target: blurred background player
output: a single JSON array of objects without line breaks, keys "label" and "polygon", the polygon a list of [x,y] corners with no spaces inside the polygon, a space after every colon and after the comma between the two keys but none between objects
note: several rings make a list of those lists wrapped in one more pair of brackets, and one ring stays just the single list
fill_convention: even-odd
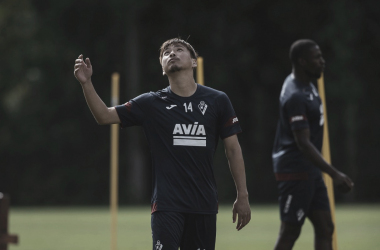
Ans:
[{"label": "blurred background player", "polygon": [[74,75],[81,84],[88,105],[97,122],[101,124],[109,124],[120,123],[122,128],[137,125],[143,127],[146,136],[151,150],[153,173],[153,192],[151,201],[152,209],[151,223],[153,239],[153,249],[171,250],[186,249],[192,250],[199,249],[211,250],[215,248],[216,230],[216,216],[218,208],[217,190],[213,170],[213,157],[220,137],[223,140],[226,154],[237,189],[237,197],[233,207],[233,222],[237,221],[236,229],[240,230],[250,221],[251,215],[246,184],[245,169],[241,149],[236,134],[242,132],[239,123],[229,99],[225,93],[198,84],[194,82],[193,72],[197,65],[197,54],[191,45],[182,39],[170,39],[162,44],[159,58],[163,70],[163,74],[168,76],[169,86],[159,91],[142,94],[126,103],[115,107],[108,108],[97,94],[91,82],[92,66],[89,58],[83,59],[82,54],[75,60]]},{"label": "blurred background player", "polygon": [[354,185],[350,178],[327,163],[323,158],[321,152],[323,137],[323,106],[317,90],[312,82],[321,77],[325,64],[320,48],[314,41],[305,39],[294,42],[290,49],[290,57],[292,64],[292,74],[287,77],[283,85],[280,97],[280,114],[272,156],[275,175],[278,184],[281,221],[280,231],[275,250],[291,249],[299,236],[306,217],[310,220],[314,228],[315,236],[315,249],[322,250],[332,250],[332,235],[334,230],[326,187],[322,178],[321,170],[330,175],[338,189],[344,192],[350,191]]}]

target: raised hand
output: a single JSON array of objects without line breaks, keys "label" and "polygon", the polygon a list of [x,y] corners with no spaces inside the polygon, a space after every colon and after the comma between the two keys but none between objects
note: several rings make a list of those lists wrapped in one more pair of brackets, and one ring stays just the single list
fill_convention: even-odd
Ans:
[{"label": "raised hand", "polygon": [[93,72],[91,63],[89,58],[86,58],[84,62],[83,57],[83,55],[81,54],[75,61],[74,70],[74,74],[76,78],[81,84],[85,84],[86,82],[90,81],[91,77]]}]

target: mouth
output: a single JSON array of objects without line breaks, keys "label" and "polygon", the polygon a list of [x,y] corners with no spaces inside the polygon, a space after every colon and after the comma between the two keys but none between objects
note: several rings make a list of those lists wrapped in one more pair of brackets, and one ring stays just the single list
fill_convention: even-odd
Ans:
[{"label": "mouth", "polygon": [[168,61],[169,63],[174,61],[178,61],[178,59],[177,58],[173,58]]}]

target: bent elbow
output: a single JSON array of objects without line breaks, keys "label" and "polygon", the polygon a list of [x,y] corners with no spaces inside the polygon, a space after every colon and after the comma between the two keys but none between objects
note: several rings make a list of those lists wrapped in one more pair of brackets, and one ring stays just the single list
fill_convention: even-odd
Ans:
[{"label": "bent elbow", "polygon": [[308,151],[309,145],[306,143],[297,143],[297,146],[299,150],[303,153],[306,153],[304,152]]},{"label": "bent elbow", "polygon": [[107,124],[105,120],[103,119],[96,119],[97,124],[100,125],[106,125]]}]

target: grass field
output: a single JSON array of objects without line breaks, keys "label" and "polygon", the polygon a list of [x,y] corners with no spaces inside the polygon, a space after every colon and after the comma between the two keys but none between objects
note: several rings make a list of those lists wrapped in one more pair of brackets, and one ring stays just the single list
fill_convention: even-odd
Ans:
[{"label": "grass field", "polygon": [[[10,233],[18,234],[20,239],[19,245],[10,245],[9,250],[105,250],[110,249],[110,217],[108,208],[72,208],[12,208],[10,216]],[[261,205],[252,205],[252,221],[242,231],[237,232],[231,218],[230,206],[222,206],[218,215],[217,239],[216,250],[264,250],[273,249],[277,236],[279,224],[278,208],[274,205],[265,206]],[[338,236],[338,245],[340,250],[374,250],[380,248],[380,205],[351,205],[349,206],[337,206],[336,212]],[[133,250],[148,250],[152,248],[150,225],[150,207],[123,207],[119,209],[118,220],[118,249]],[[310,223],[306,222],[300,237],[296,243],[295,250],[313,249],[313,233]]]}]

